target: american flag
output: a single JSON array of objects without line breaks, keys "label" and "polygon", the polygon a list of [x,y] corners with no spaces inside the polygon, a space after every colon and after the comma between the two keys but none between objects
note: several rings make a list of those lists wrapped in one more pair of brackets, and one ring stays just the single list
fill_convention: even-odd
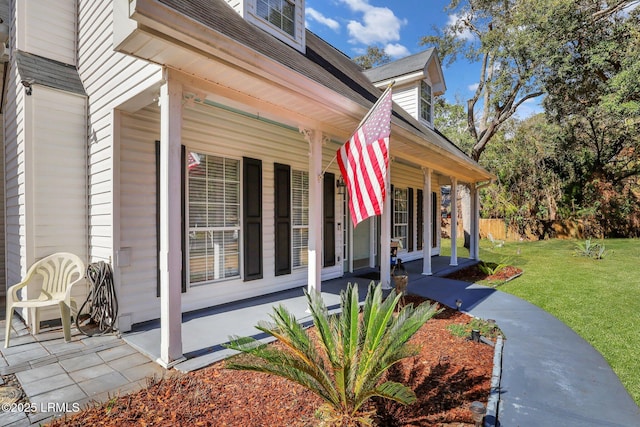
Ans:
[{"label": "american flag", "polygon": [[337,152],[337,160],[349,193],[349,206],[354,227],[368,217],[381,214],[386,195],[391,111],[392,113],[392,93],[390,85],[373,107],[352,136]]}]

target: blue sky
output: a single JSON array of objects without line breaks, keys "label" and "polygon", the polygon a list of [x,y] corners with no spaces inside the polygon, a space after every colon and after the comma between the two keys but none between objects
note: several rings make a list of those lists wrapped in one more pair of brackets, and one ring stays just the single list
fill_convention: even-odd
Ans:
[{"label": "blue sky", "polygon": [[[384,0],[306,0],[306,24],[309,29],[350,57],[356,56],[364,53],[368,45],[375,45],[384,49],[395,60],[422,51],[428,47],[419,45],[421,37],[432,33],[433,25],[442,28],[449,22],[455,22],[455,16],[449,16],[443,9],[449,4],[449,0],[395,1]],[[465,59],[459,59],[456,63],[443,69],[447,90],[444,97],[450,102],[464,102],[474,94],[480,68],[475,64],[471,64]],[[538,101],[522,104],[519,117],[526,117],[538,109]]]}]

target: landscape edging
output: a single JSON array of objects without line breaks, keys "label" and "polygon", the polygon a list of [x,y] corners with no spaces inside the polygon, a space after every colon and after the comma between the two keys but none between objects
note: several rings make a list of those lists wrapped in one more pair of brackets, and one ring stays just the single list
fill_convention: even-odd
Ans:
[{"label": "landscape edging", "polygon": [[498,420],[498,416],[500,396],[500,388],[502,361],[503,337],[499,335],[497,338],[494,353],[493,367],[489,397],[487,402],[486,413],[484,419],[484,427],[496,427]]}]

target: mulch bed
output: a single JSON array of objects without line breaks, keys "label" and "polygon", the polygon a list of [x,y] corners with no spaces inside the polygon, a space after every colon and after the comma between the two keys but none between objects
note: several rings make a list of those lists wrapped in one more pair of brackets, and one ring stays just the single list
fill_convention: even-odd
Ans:
[{"label": "mulch bed", "polygon": [[506,266],[491,276],[481,271],[477,264],[449,274],[445,277],[449,278],[474,283],[481,282],[485,282],[488,284],[498,285],[506,282],[522,274],[524,270],[513,266]]},{"label": "mulch bed", "polygon": [[[134,394],[114,398],[105,404],[90,408],[78,414],[53,422],[51,426],[177,426],[308,427],[318,425],[313,413],[322,401],[300,386],[274,376],[258,373],[226,370],[223,361],[207,368],[186,374],[176,374],[161,380]],[[493,347],[454,336],[447,330],[447,324],[467,324],[472,319],[465,314],[447,308],[440,314],[425,324],[411,340],[422,347],[420,355],[403,361],[389,371],[390,378],[408,384],[417,394],[418,400],[414,405],[404,406],[393,402],[373,401],[368,408],[376,411],[375,425],[379,427],[412,426],[473,426],[468,404],[477,400],[486,403],[489,394],[493,360]],[[419,297],[406,296],[407,303],[423,301]]]}]

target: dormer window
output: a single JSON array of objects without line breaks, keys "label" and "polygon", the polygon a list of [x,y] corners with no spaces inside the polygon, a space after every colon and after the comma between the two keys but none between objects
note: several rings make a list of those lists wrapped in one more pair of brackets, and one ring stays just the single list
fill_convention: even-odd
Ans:
[{"label": "dormer window", "polygon": [[285,0],[257,0],[257,15],[289,35],[294,36],[295,30],[295,4],[293,1]]},{"label": "dormer window", "polygon": [[432,91],[431,87],[425,80],[421,81],[420,100],[420,112],[421,118],[429,123],[432,123]]}]

